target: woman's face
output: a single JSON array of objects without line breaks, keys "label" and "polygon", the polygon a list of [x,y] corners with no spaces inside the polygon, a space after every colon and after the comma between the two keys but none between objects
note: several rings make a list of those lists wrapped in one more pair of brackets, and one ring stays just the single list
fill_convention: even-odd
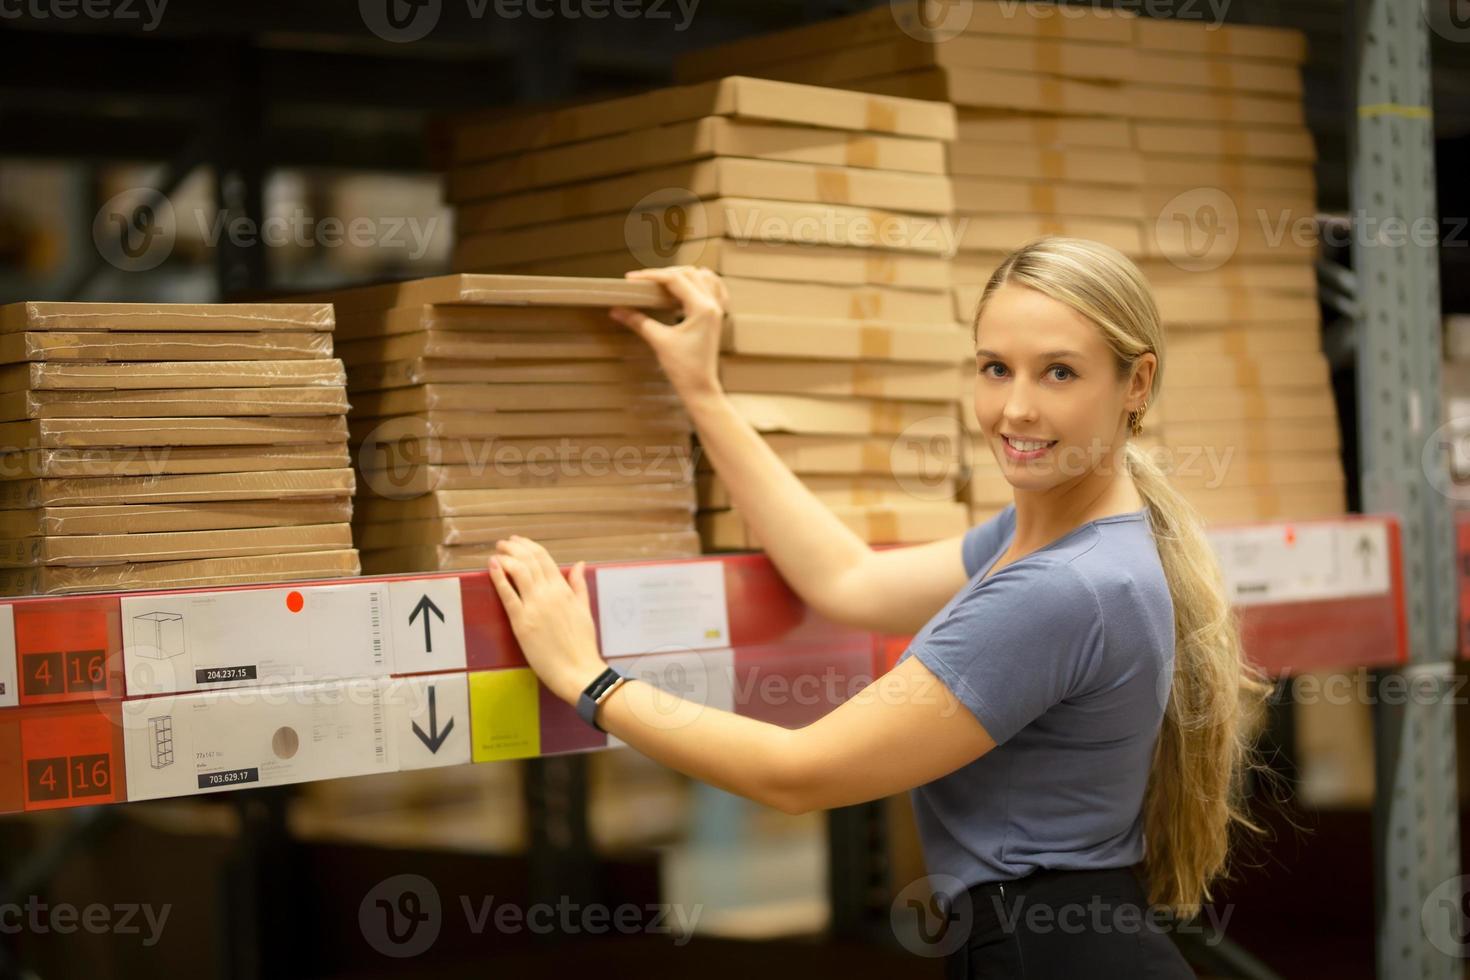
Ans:
[{"label": "woman's face", "polygon": [[977,366],[974,407],[981,430],[1008,481],[1019,489],[1042,490],[1071,482],[1110,462],[1115,447],[1121,448],[1128,413],[1144,400],[1152,372],[1152,354],[1141,358],[1134,385],[1117,376],[1116,358],[1093,323],[1063,303],[1027,287],[1008,283],[992,295],[976,328]]}]

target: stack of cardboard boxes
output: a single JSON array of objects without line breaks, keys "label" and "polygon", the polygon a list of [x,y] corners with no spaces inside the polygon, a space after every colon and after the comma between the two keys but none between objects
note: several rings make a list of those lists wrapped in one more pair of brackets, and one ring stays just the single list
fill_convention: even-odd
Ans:
[{"label": "stack of cardboard boxes", "polygon": [[[1043,4],[985,2],[961,5],[899,4],[693,53],[676,66],[680,81],[693,81],[731,72],[938,100],[955,106],[958,136],[948,149],[959,247],[953,266],[957,319],[971,323],[982,286],[1007,251],[1047,233],[1101,240],[1136,260],[1155,288],[1168,336],[1163,399],[1149,407],[1139,445],[1149,450],[1208,519],[1224,521],[1322,516],[1346,510],[1335,410],[1319,341],[1315,298],[1312,141],[1303,123],[1300,74],[1305,40],[1295,31],[1139,18],[1125,12]],[[978,522],[1011,500],[1011,492],[966,403],[960,412],[968,433],[970,475],[964,494]]]},{"label": "stack of cardboard boxes", "polygon": [[[724,337],[723,384],[745,416],[804,480],[856,531],[871,541],[922,541],[963,531],[966,513],[954,504],[952,472],[915,495],[905,484],[933,470],[930,444],[955,445],[959,380],[952,366],[965,352],[963,332],[953,323],[948,258],[954,244],[944,144],[955,135],[951,108],[918,101],[736,77],[499,122],[465,124],[456,133],[448,196],[458,207],[457,267],[463,270],[607,276],[646,266],[702,265],[720,272],[732,296]],[[708,549],[757,545],[713,474],[701,475],[701,526]]]},{"label": "stack of cardboard boxes", "polygon": [[354,481],[347,455],[346,396],[342,363],[332,357],[332,309],[320,304],[257,304],[173,305],[29,302],[0,307],[0,521],[6,544],[0,570],[0,594],[13,595],[267,582],[356,575],[360,566],[349,535]]},{"label": "stack of cardboard boxes", "polygon": [[644,342],[607,316],[609,306],[630,306],[657,312],[671,301],[656,284],[566,277],[453,275],[346,291],[333,296],[354,408],[350,427],[362,485],[354,518],[364,568],[372,573],[482,568],[499,539],[518,533],[543,542],[558,561],[683,557],[698,553],[688,418]]}]

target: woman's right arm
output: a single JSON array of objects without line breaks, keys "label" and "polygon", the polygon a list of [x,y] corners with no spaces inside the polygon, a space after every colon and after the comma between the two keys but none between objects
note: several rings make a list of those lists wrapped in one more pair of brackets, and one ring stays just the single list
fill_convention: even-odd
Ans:
[{"label": "woman's right arm", "polygon": [[686,406],[705,452],[739,512],[787,582],[807,604],[829,619],[871,630],[898,634],[916,631],[967,582],[959,536],[925,545],[874,551],[806,488],[725,396],[718,379],[718,357],[727,293],[718,276],[704,268],[675,267],[629,272],[627,277],[661,283],[683,306],[683,320],[669,326],[637,311],[620,307],[611,313],[650,344],[664,371]]}]

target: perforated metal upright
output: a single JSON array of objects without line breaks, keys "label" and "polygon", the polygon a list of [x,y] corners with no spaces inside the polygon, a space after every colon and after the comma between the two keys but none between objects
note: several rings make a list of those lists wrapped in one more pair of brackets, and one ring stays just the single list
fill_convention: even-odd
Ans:
[{"label": "perforated metal upright", "polygon": [[1461,888],[1452,689],[1457,592],[1447,474],[1447,448],[1440,437],[1440,307],[1428,27],[1418,4],[1394,0],[1357,0],[1348,56],[1353,87],[1350,152],[1354,266],[1359,284],[1358,357],[1359,436],[1364,512],[1392,511],[1401,518],[1410,662],[1401,672],[1407,695],[1391,697],[1380,676],[1375,709],[1377,788],[1375,823],[1377,962],[1379,977],[1445,980],[1462,975],[1459,953]]}]

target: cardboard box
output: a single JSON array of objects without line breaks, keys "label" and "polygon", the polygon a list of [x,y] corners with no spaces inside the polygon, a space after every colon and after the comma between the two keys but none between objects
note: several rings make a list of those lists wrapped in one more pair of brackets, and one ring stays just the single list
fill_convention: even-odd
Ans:
[{"label": "cardboard box", "polygon": [[685,507],[658,511],[517,515],[437,518],[363,524],[356,527],[358,546],[364,551],[431,545],[463,546],[474,545],[494,546],[501,539],[519,535],[543,542],[575,538],[671,534],[689,531],[692,527],[690,511]]},{"label": "cardboard box", "polygon": [[957,110],[957,142],[988,144],[1027,144],[1055,148],[1132,150],[1134,146],[1131,124],[1127,119],[1102,118],[1000,115],[984,111],[961,108]]},{"label": "cardboard box", "polygon": [[1147,50],[1133,52],[1127,77],[1129,81],[1156,86],[1171,86],[1268,94],[1280,98],[1302,99],[1303,94],[1301,71],[1294,65],[1259,60],[1216,57],[1201,58],[1197,55]]},{"label": "cardboard box", "polygon": [[[496,416],[525,412],[612,410],[644,414],[683,412],[682,404],[667,382],[644,385],[627,384],[431,384],[354,395],[354,409],[360,419],[440,411],[478,412]],[[496,425],[488,416],[485,420],[487,428]]]},{"label": "cardboard box", "polygon": [[58,478],[0,482],[0,509],[7,510],[46,506],[109,506],[146,503],[183,503],[216,501],[350,497],[354,489],[354,476],[351,468],[228,473],[184,474],[157,474],[142,476]]},{"label": "cardboard box", "polygon": [[20,510],[0,510],[0,537],[11,540],[46,535],[98,535],[124,528],[131,534],[177,531],[193,531],[331,524],[351,522],[352,502],[346,497],[333,500],[278,500],[231,502],[198,502],[175,504],[139,504],[43,507]]},{"label": "cardboard box", "polygon": [[1344,477],[1341,455],[1336,450],[1328,452],[1308,452],[1283,455],[1245,452],[1188,455],[1175,453],[1168,457],[1172,464],[1167,471],[1172,482],[1183,491],[1240,487],[1317,485],[1343,481]]},{"label": "cardboard box", "polygon": [[1135,126],[1135,146],[1146,156],[1183,156],[1205,158],[1212,162],[1220,157],[1253,162],[1310,163],[1317,159],[1312,133],[1301,124],[1284,127],[1274,126],[1222,125],[1194,117],[1192,123],[1139,121]]},{"label": "cardboard box", "polygon": [[489,303],[459,304],[409,304],[388,308],[347,311],[342,314],[336,334],[340,342],[431,331],[524,335],[528,334],[621,336],[626,334],[626,328],[612,320],[607,314],[608,306],[493,305]]},{"label": "cardboard box", "polygon": [[985,215],[970,218],[964,229],[959,247],[964,251],[994,252],[1000,250],[1009,251],[1041,236],[1056,235],[1085,238],[1103,242],[1130,256],[1143,254],[1145,250],[1144,223],[1136,219],[1083,218],[1019,215]]},{"label": "cardboard box", "polygon": [[256,332],[267,331],[332,331],[333,312],[329,305],[308,303],[276,304],[191,304],[40,302],[23,302],[0,306],[0,332],[9,333],[32,331],[127,331],[131,332],[206,331]]},{"label": "cardboard box", "polygon": [[935,139],[920,139],[746,121],[721,117],[707,117],[694,121],[618,134],[575,144],[536,150],[452,170],[447,177],[445,198],[453,203],[716,157],[745,157],[807,164],[944,175],[943,141]]},{"label": "cardboard box", "polygon": [[866,97],[838,90],[739,76],[738,70],[718,74],[734,76],[710,83],[666,88],[631,96],[558,108],[539,108],[508,120],[463,124],[455,128],[452,160],[455,164],[571,143],[579,143],[610,135],[710,117],[735,117],[794,125],[945,140],[953,138],[953,109],[898,99]]},{"label": "cardboard box", "polygon": [[[377,469],[401,469],[417,466],[464,466],[479,470],[493,470],[519,476],[522,470],[534,472],[545,463],[549,467],[565,462],[613,467],[630,457],[637,463],[652,466],[671,465],[689,458],[690,446],[687,434],[611,434],[584,436],[549,435],[518,438],[486,437],[482,434],[442,440],[411,426],[395,426],[367,445],[359,445],[356,463],[365,473]],[[537,485],[541,479],[529,476],[523,482]]]},{"label": "cardboard box", "polygon": [[102,591],[124,591],[167,588],[199,588],[348,577],[359,575],[361,568],[356,550],[335,551],[261,557],[219,558],[119,564],[89,567],[40,567],[0,570],[0,595],[63,594]]},{"label": "cardboard box", "polygon": [[1168,354],[1162,378],[1163,390],[1179,397],[1190,397],[1192,389],[1202,387],[1237,386],[1243,389],[1305,388],[1325,391],[1331,387],[1330,367],[1324,354],[1318,351],[1267,357],[1259,357],[1237,354]]},{"label": "cardboard box", "polygon": [[8,541],[0,552],[0,565],[19,567],[39,565],[87,566],[281,554],[338,550],[352,547],[351,527],[346,523],[321,525],[106,534],[88,534],[32,537]]},{"label": "cardboard box", "polygon": [[1121,87],[1134,118],[1141,120],[1164,120],[1217,123],[1235,125],[1286,126],[1305,127],[1304,105],[1300,98],[1277,98],[1225,91],[1205,91],[1129,83]]},{"label": "cardboard box", "polygon": [[1321,453],[1338,452],[1342,444],[1337,418],[1281,419],[1264,426],[1253,420],[1233,420],[1194,422],[1180,420],[1166,424],[1164,431],[1165,442],[1170,453],[1201,452],[1210,447],[1220,453],[1232,448],[1237,452],[1254,454],[1277,453]]},{"label": "cardboard box", "polygon": [[1336,419],[1336,409],[1331,390],[1305,391],[1294,389],[1191,388],[1187,397],[1170,399],[1159,407],[1166,433],[1170,425],[1179,422],[1240,420],[1270,421],[1273,426],[1285,419]]},{"label": "cardboard box", "polygon": [[1143,160],[1143,172],[1146,183],[1155,186],[1171,186],[1183,189],[1214,188],[1226,191],[1275,191],[1315,195],[1316,187],[1312,167],[1307,163],[1281,162],[1256,162],[1252,160],[1209,157],[1146,155]]},{"label": "cardboard box", "polygon": [[1091,218],[1122,218],[1137,221],[1148,214],[1141,194],[1114,186],[970,177],[954,177],[955,208],[959,212],[969,214],[1031,214]]},{"label": "cardboard box", "polygon": [[457,517],[503,517],[515,515],[623,513],[681,508],[692,513],[695,506],[694,487],[686,482],[620,486],[568,486],[439,491],[405,500],[364,499],[357,502],[355,521],[360,525],[377,523]]},{"label": "cardboard box", "polygon": [[[933,23],[933,10],[922,10],[912,1],[868,9],[859,13],[771,33],[766,33],[691,52],[676,60],[675,71],[679,80],[694,80],[752,70],[753,66],[905,36],[925,36],[923,25]],[[1135,16],[1125,11],[1090,7],[1064,11],[1050,4],[1019,9],[1001,4],[977,3],[966,8],[965,34],[1052,38],[1071,41],[1086,41],[1117,45],[1132,45]]]},{"label": "cardboard box", "polygon": [[483,412],[436,411],[398,416],[387,421],[371,418],[354,419],[350,424],[353,443],[359,443],[369,438],[397,438],[404,433],[423,438],[460,438],[483,439],[489,434],[494,437],[568,437],[631,434],[650,436],[688,435],[693,428],[683,410],[652,414],[614,410],[500,413],[493,416],[493,421]]},{"label": "cardboard box", "polygon": [[852,398],[821,398],[793,395],[730,394],[729,398],[736,410],[758,431],[797,433],[820,435],[915,435],[958,436],[958,422],[953,413],[953,406],[944,402],[895,401]]},{"label": "cardboard box", "polygon": [[[385,724],[389,709],[385,697],[387,677],[292,685],[250,692],[210,692],[127,701],[122,708],[129,800],[199,795],[233,789],[287,784],[396,770],[395,746]],[[165,732],[170,745],[166,752],[159,746]]]},{"label": "cardboard box", "polygon": [[966,330],[953,324],[948,317],[929,325],[872,320],[829,319],[737,313],[727,318],[721,348],[726,354],[939,363],[954,364],[971,354],[970,340]]},{"label": "cardboard box", "polygon": [[627,248],[606,253],[539,262],[512,269],[556,275],[620,275],[653,262],[656,266],[700,265],[730,277],[844,285],[884,285],[916,290],[945,290],[951,282],[949,258],[939,255],[881,249],[720,239],[700,239],[682,242],[668,250],[630,252]]},{"label": "cardboard box", "polygon": [[949,145],[950,171],[956,177],[964,176],[1097,184],[1112,186],[1137,187],[1145,182],[1144,159],[1137,151],[1087,148],[1055,148],[1037,145],[997,145],[961,142]]},{"label": "cardboard box", "polygon": [[452,274],[318,294],[312,298],[331,303],[339,314],[438,304],[461,304],[530,307],[596,307],[623,306],[647,309],[674,307],[673,298],[656,283],[606,279],[585,279],[521,276]]},{"label": "cardboard box", "polygon": [[[829,474],[802,474],[801,479],[803,486],[828,505],[906,504],[914,501],[956,497],[958,480],[954,475],[927,480],[921,486],[909,478],[902,478],[889,474],[870,473],[845,475]],[[700,510],[728,510],[734,506],[727,488],[715,473],[700,473],[697,486]]]},{"label": "cardboard box", "polygon": [[1313,320],[1321,315],[1316,298],[1258,291],[1188,285],[1156,285],[1153,291],[1162,318],[1168,326],[1213,326],[1259,324],[1284,321],[1303,322]]},{"label": "cardboard box", "polygon": [[1214,269],[1195,270],[1165,259],[1144,257],[1136,261],[1136,265],[1155,288],[1179,285],[1217,289],[1243,289],[1290,293],[1314,297],[1318,294],[1315,269],[1304,263],[1283,263],[1251,260],[1244,258],[1230,260]]},{"label": "cardboard box", "polygon": [[68,478],[110,476],[147,476],[165,474],[243,472],[344,468],[351,465],[344,425],[341,442],[299,446],[193,447],[141,447],[133,449],[36,449],[0,454],[0,482],[47,477]]},{"label": "cardboard box", "polygon": [[344,415],[307,417],[163,418],[112,419],[108,418],[52,419],[0,423],[0,451],[43,448],[97,448],[183,446],[256,446],[272,444],[318,444],[342,439],[347,424]]},{"label": "cardboard box", "polygon": [[[366,500],[373,495],[400,500],[433,491],[571,486],[618,486],[651,483],[689,482],[693,469],[693,455],[688,445],[645,451],[628,445],[600,455],[558,460],[549,454],[528,456],[520,451],[506,453],[503,446],[494,448],[473,464],[444,466],[390,457],[391,465],[362,466],[363,486],[358,500]],[[375,464],[385,462],[385,454],[364,452],[363,457],[372,459]]]},{"label": "cardboard box", "polygon": [[927,461],[913,453],[903,452],[892,437],[864,437],[802,434],[798,433],[765,433],[762,437],[788,468],[804,477],[809,474],[834,474],[849,475],[866,474],[923,476],[927,470]]},{"label": "cardboard box", "polygon": [[272,360],[326,358],[332,357],[332,334],[326,332],[188,333],[66,332],[0,333],[0,363],[43,361],[116,361],[135,362],[180,360],[203,361],[232,360]]},{"label": "cardboard box", "polygon": [[851,287],[778,282],[722,277],[730,296],[730,308],[742,314],[763,314],[788,317],[843,318],[851,320],[880,320],[909,324],[948,324],[952,321],[950,300],[944,293],[897,289],[880,286]]},{"label": "cardboard box", "polygon": [[1202,356],[1224,354],[1255,357],[1316,352],[1321,350],[1320,322],[1315,319],[1265,325],[1234,326],[1224,329],[1194,329],[1175,332],[1167,338],[1167,357]]},{"label": "cardboard box", "polygon": [[343,365],[336,359],[257,361],[88,363],[32,363],[0,368],[0,392],[52,390],[93,391],[151,389],[303,387],[342,387],[346,381]]},{"label": "cardboard box", "polygon": [[1206,521],[1213,523],[1235,523],[1259,521],[1298,520],[1341,516],[1347,513],[1346,493],[1343,484],[1330,484],[1281,487],[1271,486],[1209,490],[1193,489],[1186,492],[1187,499]]},{"label": "cardboard box", "polygon": [[839,205],[724,197],[705,202],[691,201],[676,191],[668,197],[638,203],[632,211],[460,237],[452,261],[460,270],[489,269],[626,249],[634,257],[644,254],[655,255],[689,241],[726,237],[737,240],[854,247],[878,247],[936,255],[944,255],[947,238],[944,220],[936,216],[916,215],[895,211]]},{"label": "cardboard box", "polygon": [[[963,534],[969,527],[968,509],[959,502],[914,502],[909,504],[829,505],[833,513],[866,542],[875,544],[925,542]],[[699,513],[697,520],[705,547],[711,550],[760,548],[759,539],[734,510]]]},{"label": "cardboard box", "polygon": [[827,396],[854,396],[883,399],[932,400],[960,398],[959,376],[951,365],[859,360],[855,361],[763,358],[734,355],[721,358],[720,371],[723,389],[736,393],[792,393]]},{"label": "cardboard box", "polygon": [[960,68],[934,68],[863,79],[849,83],[850,87],[863,91],[914,99],[930,99],[968,107],[1024,112],[1127,117],[1131,107],[1116,85],[1058,78],[1052,75]]},{"label": "cardboard box", "polygon": [[348,409],[345,388],[336,387],[198,388],[90,391],[86,390],[0,392],[0,421],[35,419],[104,419],[110,421],[122,419],[153,420],[210,416],[309,416],[345,414]]},{"label": "cardboard box", "polygon": [[361,365],[417,358],[484,361],[499,360],[515,362],[554,360],[611,360],[646,359],[650,353],[648,346],[640,337],[625,329],[620,333],[594,334],[575,334],[562,332],[518,333],[476,331],[434,330],[342,342],[337,351],[350,372]]},{"label": "cardboard box", "polygon": [[1139,49],[1221,57],[1235,57],[1301,64],[1306,58],[1306,37],[1300,30],[1250,25],[1210,25],[1182,20],[1137,18],[1135,42]]},{"label": "cardboard box", "polygon": [[655,193],[690,203],[728,197],[830,204],[944,215],[953,207],[946,176],[902,173],[852,167],[818,166],[802,163],[724,157],[494,198],[460,206],[456,213],[456,234],[502,230],[605,214],[625,214],[631,205]]},{"label": "cardboard box", "polygon": [[626,384],[635,385],[668,384],[651,354],[642,360],[529,362],[466,361],[429,358],[414,358],[382,363],[355,366],[349,377],[349,392],[376,391],[421,385],[440,384],[504,385],[509,384]]},{"label": "cardboard box", "polygon": [[[636,535],[562,539],[544,542],[547,550],[559,565],[582,561],[619,561],[664,560],[698,556],[700,552],[700,537],[692,531],[656,535],[640,534]],[[440,545],[400,548],[363,552],[364,572],[372,575],[435,570],[483,570],[495,550],[493,546],[455,547]]]}]

